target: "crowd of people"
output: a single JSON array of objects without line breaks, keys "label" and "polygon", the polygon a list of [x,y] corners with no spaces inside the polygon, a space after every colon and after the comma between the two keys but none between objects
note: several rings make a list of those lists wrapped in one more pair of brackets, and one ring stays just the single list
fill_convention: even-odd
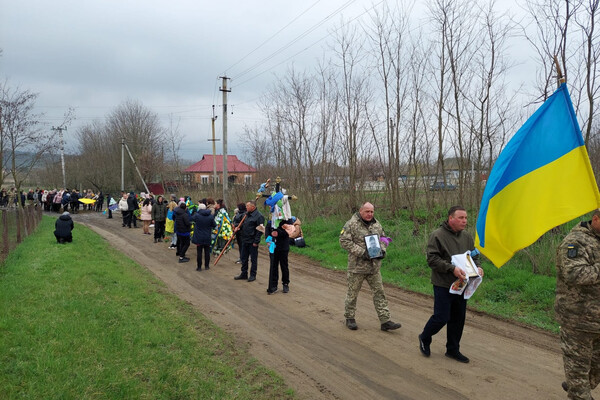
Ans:
[{"label": "crowd of people", "polygon": [[77,189],[71,190],[67,188],[46,190],[38,188],[34,189],[32,188],[27,191],[21,190],[17,191],[15,187],[8,189],[4,188],[0,190],[0,207],[13,208],[20,204],[23,208],[27,205],[33,205],[43,207],[44,211],[51,211],[57,213],[68,211],[75,214],[81,210],[86,210],[103,211],[104,201],[104,194],[100,191],[96,193],[89,189],[81,192]]}]

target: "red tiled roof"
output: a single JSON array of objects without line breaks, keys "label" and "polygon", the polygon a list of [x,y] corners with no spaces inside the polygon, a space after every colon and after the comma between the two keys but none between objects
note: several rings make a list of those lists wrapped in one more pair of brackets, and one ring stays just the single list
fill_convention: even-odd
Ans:
[{"label": "red tiled roof", "polygon": [[[243,173],[256,172],[256,169],[244,163],[238,159],[236,155],[227,155],[227,165],[228,173]],[[201,160],[187,168],[184,172],[199,172],[213,173],[213,155],[204,154]],[[216,164],[217,172],[223,172],[223,155],[216,155]]]}]

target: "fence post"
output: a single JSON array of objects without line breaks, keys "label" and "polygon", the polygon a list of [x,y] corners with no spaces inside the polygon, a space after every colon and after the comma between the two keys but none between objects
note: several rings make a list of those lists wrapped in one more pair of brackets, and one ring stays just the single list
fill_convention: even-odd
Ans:
[{"label": "fence post", "polygon": [[1,210],[2,216],[2,252],[2,258],[3,260],[7,257],[10,250],[10,241],[8,231],[8,214],[7,210]]}]

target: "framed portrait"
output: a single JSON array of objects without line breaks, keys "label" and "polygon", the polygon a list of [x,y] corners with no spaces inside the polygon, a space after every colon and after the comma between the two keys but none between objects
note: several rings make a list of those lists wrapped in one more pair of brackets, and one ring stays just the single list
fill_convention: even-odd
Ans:
[{"label": "framed portrait", "polygon": [[380,258],[382,254],[382,251],[380,243],[378,234],[374,234],[372,235],[368,235],[364,237],[365,242],[368,254],[370,259]]}]

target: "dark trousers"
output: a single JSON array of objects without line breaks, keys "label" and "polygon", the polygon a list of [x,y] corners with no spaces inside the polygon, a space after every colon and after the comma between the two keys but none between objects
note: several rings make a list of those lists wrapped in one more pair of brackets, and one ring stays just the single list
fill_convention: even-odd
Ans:
[{"label": "dark trousers", "polygon": [[58,243],[71,242],[72,242],[72,235],[66,236],[58,236],[56,232],[54,234],[56,238]]},{"label": "dark trousers", "polygon": [[123,223],[124,226],[128,226],[131,227],[131,222],[132,212],[130,211],[122,211]]},{"label": "dark trousers", "polygon": [[209,268],[210,267],[209,262],[210,264],[210,244],[205,244],[207,245],[197,245],[197,268],[201,270],[202,264],[202,254],[204,251],[204,262],[205,268]]},{"label": "dark trousers", "polygon": [[281,267],[282,279],[282,284],[285,285],[289,284],[289,278],[288,257],[289,251],[285,251],[279,252],[275,249],[274,253],[270,254],[270,259],[269,284],[269,289],[272,290],[276,289],[278,285],[279,275],[279,267]]},{"label": "dark trousers", "polygon": [[447,340],[446,344],[447,352],[452,353],[457,353],[460,349],[460,342],[462,335],[465,321],[467,300],[464,299],[463,295],[458,295],[449,293],[449,289],[444,287],[434,286],[434,313],[425,326],[421,335],[424,344],[428,345],[432,342],[432,337],[436,334],[447,324]]},{"label": "dark trousers", "polygon": [[242,242],[241,235],[237,235],[236,238],[237,243],[238,245],[239,257],[240,261],[242,258]]},{"label": "dark trousers", "polygon": [[185,257],[185,255],[190,245],[190,236],[188,235],[184,236],[179,234],[177,234],[177,253],[181,258]]},{"label": "dark trousers", "polygon": [[154,238],[157,239],[163,239],[165,235],[165,227],[166,221],[155,221],[154,234]]},{"label": "dark trousers", "polygon": [[242,243],[242,255],[241,276],[248,276],[248,258],[250,258],[251,265],[250,272],[250,276],[256,276],[257,270],[258,246],[254,246],[253,243]]}]

